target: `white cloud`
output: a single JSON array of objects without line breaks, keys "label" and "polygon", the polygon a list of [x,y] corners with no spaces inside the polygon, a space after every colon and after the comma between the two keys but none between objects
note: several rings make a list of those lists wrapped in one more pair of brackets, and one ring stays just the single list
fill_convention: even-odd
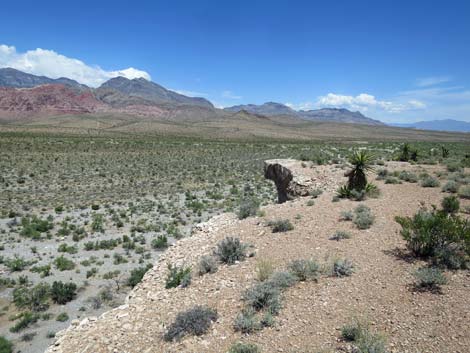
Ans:
[{"label": "white cloud", "polygon": [[390,113],[400,113],[408,110],[425,109],[426,104],[416,99],[411,99],[407,101],[395,101],[395,102],[377,99],[372,95],[366,93],[362,93],[356,96],[341,95],[332,93],[328,93],[327,95],[319,97],[316,103],[317,107],[341,107],[354,110],[358,110],[364,112],[370,110],[368,109],[381,110]]},{"label": "white cloud", "polygon": [[46,76],[52,78],[66,77],[95,88],[107,80],[114,77],[121,76],[131,79],[142,77],[150,81],[151,77],[147,72],[130,67],[125,69],[112,71],[107,71],[97,66],[89,66],[82,61],[74,58],[69,58],[54,51],[39,48],[22,53],[18,52],[14,46],[8,46],[0,43],[0,67],[9,67],[32,74]]},{"label": "white cloud", "polygon": [[170,87],[169,91],[170,90],[179,94],[180,94],[191,97],[206,97],[209,95],[206,93],[200,92],[187,90],[183,90],[171,89]]},{"label": "white cloud", "polygon": [[237,99],[237,100],[242,98],[242,96],[236,95],[231,91],[229,90],[227,90],[222,92],[222,96],[223,98],[232,99]]},{"label": "white cloud", "polygon": [[420,78],[416,80],[416,86],[421,87],[427,87],[432,86],[451,81],[451,77],[447,76],[432,76],[434,77],[430,77]]}]

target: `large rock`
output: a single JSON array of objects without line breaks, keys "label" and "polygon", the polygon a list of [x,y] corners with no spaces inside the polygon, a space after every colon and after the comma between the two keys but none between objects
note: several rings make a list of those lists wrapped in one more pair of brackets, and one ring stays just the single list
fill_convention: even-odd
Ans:
[{"label": "large rock", "polygon": [[302,174],[298,167],[299,161],[288,159],[277,159],[273,160],[266,160],[264,164],[264,170],[265,178],[268,179],[273,180],[276,186],[278,194],[278,202],[283,203],[296,197],[303,196],[308,196],[313,189],[315,189],[315,184],[311,178]]}]

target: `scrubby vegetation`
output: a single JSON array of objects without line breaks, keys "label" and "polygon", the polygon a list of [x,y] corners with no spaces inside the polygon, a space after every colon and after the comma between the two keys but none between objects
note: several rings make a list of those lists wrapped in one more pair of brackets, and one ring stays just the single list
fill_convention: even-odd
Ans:
[{"label": "scrubby vegetation", "polygon": [[171,341],[179,339],[186,335],[194,335],[199,336],[205,333],[209,330],[211,323],[217,319],[217,312],[211,308],[200,306],[196,306],[188,310],[180,313],[179,313],[173,323],[169,327],[163,338],[167,341]]},{"label": "scrubby vegetation", "polygon": [[231,237],[227,237],[218,243],[216,249],[214,253],[219,260],[221,262],[229,265],[233,264],[237,261],[243,261],[246,257],[247,244],[243,244],[240,239]]}]

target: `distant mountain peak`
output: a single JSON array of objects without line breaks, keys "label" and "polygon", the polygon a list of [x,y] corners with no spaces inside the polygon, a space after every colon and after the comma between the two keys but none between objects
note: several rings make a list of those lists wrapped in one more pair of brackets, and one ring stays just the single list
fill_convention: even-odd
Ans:
[{"label": "distant mountain peak", "polygon": [[287,116],[299,118],[306,120],[317,121],[323,121],[347,123],[354,123],[372,125],[383,125],[383,122],[366,117],[361,112],[352,112],[344,108],[325,108],[314,110],[303,110],[297,111],[283,104],[275,102],[267,102],[261,105],[248,104],[246,105],[241,105],[225,108],[225,110],[235,112],[241,111],[243,110],[253,114],[269,116]]},{"label": "distant mountain peak", "polygon": [[424,130],[446,131],[463,132],[470,132],[470,122],[461,121],[453,119],[442,119],[440,120],[420,121],[413,123],[392,123],[388,125],[392,125],[390,126],[409,128]]}]

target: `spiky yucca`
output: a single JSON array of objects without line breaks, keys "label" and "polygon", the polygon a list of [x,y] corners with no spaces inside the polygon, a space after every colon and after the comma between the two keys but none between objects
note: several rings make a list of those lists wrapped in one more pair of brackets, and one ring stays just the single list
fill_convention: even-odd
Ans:
[{"label": "spiky yucca", "polygon": [[361,191],[365,189],[367,185],[367,179],[366,172],[373,170],[372,164],[374,157],[369,153],[363,150],[360,151],[355,151],[351,156],[349,160],[353,167],[345,176],[349,177],[348,178],[348,189],[351,190]]}]

